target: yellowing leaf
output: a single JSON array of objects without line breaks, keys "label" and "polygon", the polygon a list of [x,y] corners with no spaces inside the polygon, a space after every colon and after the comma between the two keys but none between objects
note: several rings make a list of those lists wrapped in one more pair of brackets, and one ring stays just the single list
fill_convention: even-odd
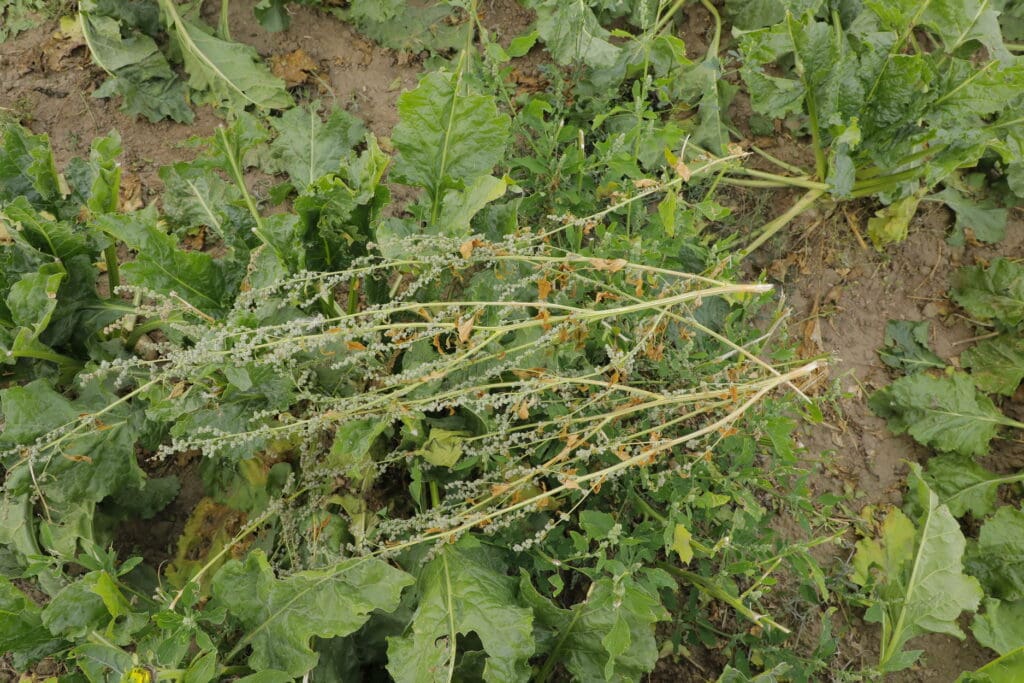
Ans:
[{"label": "yellowing leaf", "polygon": [[881,251],[887,245],[901,242],[907,238],[909,222],[915,214],[920,200],[919,195],[910,195],[888,206],[877,212],[875,217],[868,220],[868,234],[877,251]]},{"label": "yellowing leaf", "polygon": [[677,523],[674,528],[671,549],[679,555],[680,560],[683,564],[687,564],[693,559],[693,550],[691,544],[692,535],[685,525]]}]

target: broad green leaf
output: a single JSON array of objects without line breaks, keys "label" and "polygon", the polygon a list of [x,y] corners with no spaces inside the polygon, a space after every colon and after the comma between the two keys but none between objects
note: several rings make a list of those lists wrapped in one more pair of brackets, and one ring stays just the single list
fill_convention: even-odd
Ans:
[{"label": "broad green leaf", "polygon": [[179,163],[160,168],[159,175],[164,184],[164,191],[161,198],[162,206],[166,218],[174,224],[186,228],[207,227],[228,244],[238,244],[242,225],[249,227],[251,220],[246,209],[241,208],[242,195],[234,184],[227,181],[204,165],[188,163]]},{"label": "broad green leaf", "polygon": [[0,576],[0,624],[0,651],[13,655],[16,666],[23,666],[25,662],[37,659],[50,653],[60,647],[61,642],[53,637],[41,620],[41,609],[6,577]]},{"label": "broad green leaf", "polygon": [[4,128],[3,144],[0,148],[0,206],[22,196],[30,203],[38,208],[53,202],[60,198],[62,194],[60,180],[53,157],[49,137],[45,134],[33,135],[26,129],[18,125],[11,124]]},{"label": "broad green leaf", "polygon": [[401,182],[426,188],[435,206],[433,218],[437,217],[444,189],[465,187],[482,176],[489,174],[502,157],[508,140],[509,118],[498,112],[492,96],[467,93],[459,70],[456,74],[432,72],[423,77],[416,89],[405,93],[398,100],[399,122],[393,131],[392,140],[399,153],[393,169],[394,178]]},{"label": "broad green leaf", "polygon": [[989,243],[999,242],[1004,238],[1008,213],[1007,209],[994,206],[991,202],[987,203],[975,201],[966,197],[951,187],[948,187],[941,192],[932,195],[927,199],[941,201],[954,211],[956,218],[952,233],[947,240],[951,245],[958,246],[964,244],[967,228],[977,240]]},{"label": "broad green leaf", "polygon": [[457,238],[466,238],[472,233],[471,219],[487,205],[503,196],[508,186],[505,181],[486,174],[475,180],[464,190],[445,190],[436,226],[442,234]]},{"label": "broad green leaf", "polygon": [[1024,265],[1002,258],[995,258],[987,268],[976,266],[961,268],[954,277],[954,283],[951,293],[953,298],[977,320],[995,320],[1009,327],[1019,326],[1024,320]]},{"label": "broad green leaf", "polygon": [[879,350],[879,356],[886,365],[907,372],[911,372],[931,368],[944,368],[945,364],[929,347],[929,321],[889,320],[886,326],[883,348]]},{"label": "broad green leaf", "polygon": [[48,603],[41,613],[42,621],[52,634],[70,640],[84,637],[90,630],[104,631],[110,620],[110,615],[101,597],[93,590],[98,572],[91,572],[66,586]]},{"label": "broad green leaf", "polygon": [[992,661],[973,672],[965,673],[958,677],[955,683],[1018,683],[1024,676],[1024,647],[1012,651]]},{"label": "broad green leaf", "polygon": [[359,629],[374,610],[392,611],[397,608],[402,590],[413,582],[412,577],[375,558],[359,558],[348,560],[327,568],[297,572],[284,579],[276,579],[263,551],[255,550],[242,562],[231,560],[218,571],[213,580],[213,594],[246,629],[241,644],[253,648],[247,662],[253,670],[277,669],[297,678],[315,667],[318,659],[309,644],[313,637],[327,638],[347,635]]},{"label": "broad green leaf", "polygon": [[352,481],[358,484],[356,488],[360,491],[366,490],[376,477],[374,458],[384,449],[380,437],[390,430],[390,425],[383,420],[367,419],[347,422],[337,428],[327,461],[330,467],[339,469]]},{"label": "broad green leaf", "polygon": [[71,650],[75,662],[91,683],[112,683],[129,680],[127,676],[132,669],[134,664],[133,657],[122,649],[105,644],[87,642]]},{"label": "broad green leaf", "polygon": [[1010,601],[1024,599],[1024,511],[1010,506],[1002,506],[981,527],[977,542],[972,544],[967,561],[968,570],[981,581],[988,595]]},{"label": "broad green leaf", "polygon": [[237,290],[233,285],[242,277],[239,270],[215,259],[206,252],[186,251],[180,248],[173,237],[163,232],[156,224],[156,213],[151,208],[144,211],[117,216],[104,216],[95,224],[100,229],[138,252],[135,260],[124,264],[121,270],[126,282],[169,296],[177,295],[207,315],[218,316],[226,312]]},{"label": "broad green leaf", "polygon": [[189,106],[185,83],[175,74],[167,60],[150,36],[136,30],[131,30],[128,36],[123,36],[121,24],[114,18],[83,10],[78,14],[84,37],[94,62],[109,74],[108,79],[93,92],[93,97],[123,96],[122,110],[131,115],[144,116],[153,123],[168,117],[183,124],[192,122],[194,114]]},{"label": "broad green leaf", "polygon": [[436,52],[461,49],[466,44],[466,33],[472,23],[463,23],[455,6],[448,3],[431,3],[420,5],[401,0],[357,0],[348,4],[347,8],[331,10],[336,14],[357,24],[361,34],[391,49],[415,53],[425,50]]},{"label": "broad green leaf", "polygon": [[1009,54],[1003,44],[1001,31],[998,21],[998,13],[989,0],[932,0],[927,2],[920,16],[920,25],[924,26],[939,36],[947,53],[953,53],[966,43],[976,41],[988,48],[993,55],[1000,59],[1009,58]]},{"label": "broad green leaf", "polygon": [[1024,600],[1006,602],[993,598],[987,598],[983,601],[984,611],[976,615],[971,625],[972,633],[980,644],[1004,655],[1024,646]]},{"label": "broad green leaf", "polygon": [[271,153],[266,170],[270,172],[285,172],[300,191],[327,173],[337,171],[342,160],[365,135],[365,128],[360,120],[341,109],[333,109],[323,122],[318,112],[319,102],[314,102],[307,106],[291,108],[278,119],[269,119],[278,134],[271,146]]},{"label": "broad green leaf", "polygon": [[527,574],[523,571],[520,582],[520,590],[524,600],[533,608],[537,624],[550,634],[549,643],[557,649],[546,654],[565,666],[575,681],[639,681],[654,668],[658,658],[655,624],[669,618],[656,593],[628,576],[616,582],[605,577],[592,583],[585,600],[569,609],[562,609],[539,593],[531,582]]},{"label": "broad green leaf", "polygon": [[792,667],[787,663],[782,663],[777,665],[770,670],[757,674],[752,677],[747,676],[737,669],[727,665],[718,679],[714,683],[782,683],[791,679],[784,674],[789,673]]},{"label": "broad green leaf", "polygon": [[898,521],[891,523],[887,518],[879,539],[860,544],[854,559],[855,581],[861,583],[867,571],[878,570],[878,576],[870,582],[872,606],[866,619],[882,623],[882,645],[878,667],[884,672],[899,670],[913,663],[919,653],[902,651],[907,642],[917,636],[931,632],[965,638],[956,621],[963,611],[975,611],[983,593],[976,579],[962,572],[962,558],[966,542],[954,517],[922,479],[919,467],[913,466],[911,476],[912,493],[921,512],[914,535],[907,533],[913,528],[901,512],[894,510],[889,515],[896,515]]},{"label": "broad green leaf", "polygon": [[1016,477],[1000,477],[992,473],[967,456],[953,454],[935,455],[927,460],[923,477],[930,487],[939,496],[940,502],[947,506],[955,517],[961,517],[969,511],[976,518],[981,519],[995,510],[999,484],[1012,482]]},{"label": "broad green leaf", "polygon": [[231,110],[242,110],[251,105],[261,109],[283,109],[293,106],[293,100],[285,89],[283,81],[272,75],[253,48],[247,45],[223,40],[208,33],[200,26],[182,17],[172,0],[158,0],[172,38],[180,53],[189,76],[189,85],[197,95],[196,100]]},{"label": "broad green leaf", "polygon": [[1024,378],[1024,338],[1019,334],[1010,333],[982,341],[966,350],[961,356],[961,364],[971,371],[971,378],[982,391],[1010,396],[1014,394]]},{"label": "broad green leaf", "polygon": [[538,18],[537,30],[547,49],[558,63],[565,65],[582,63],[593,68],[607,68],[613,66],[617,60],[621,49],[608,41],[609,33],[601,25],[591,9],[584,0],[546,0],[536,8]]},{"label": "broad green leaf", "polygon": [[72,422],[78,414],[70,402],[57,392],[53,390],[45,380],[37,380],[23,386],[16,386],[0,391],[0,409],[5,419],[5,428],[0,437],[0,444],[7,446],[18,444],[29,444],[47,432]]},{"label": "broad green leaf", "polygon": [[462,653],[458,650],[459,636],[473,632],[480,639],[487,656],[482,679],[492,683],[528,680],[529,674],[528,660],[535,649],[531,612],[517,603],[513,580],[506,575],[507,568],[495,552],[470,536],[465,536],[456,543],[442,545],[422,570],[417,582],[420,598],[410,626],[405,634],[388,638],[388,670],[397,681],[424,683],[450,680]]},{"label": "broad green leaf", "polygon": [[26,197],[20,196],[0,210],[0,218],[10,223],[18,233],[16,240],[25,242],[38,251],[60,259],[67,268],[76,256],[89,255],[93,254],[86,236],[69,222],[55,219],[52,215],[38,210],[31,205]]},{"label": "broad green leaf", "polygon": [[896,434],[907,433],[920,443],[944,452],[953,452],[965,455],[980,456],[988,453],[988,443],[997,435],[1000,425],[1024,428],[1022,424],[1005,417],[987,396],[977,391],[969,376],[964,373],[957,373],[936,378],[924,373],[918,373],[899,379],[870,397],[868,403],[874,412],[887,420],[889,429]]}]

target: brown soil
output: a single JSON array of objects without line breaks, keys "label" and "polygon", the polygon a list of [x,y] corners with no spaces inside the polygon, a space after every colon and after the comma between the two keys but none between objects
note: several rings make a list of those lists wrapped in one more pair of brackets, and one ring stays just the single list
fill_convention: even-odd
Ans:
[{"label": "brown soil", "polygon": [[[833,357],[825,388],[831,384],[841,394],[825,424],[804,431],[808,455],[828,463],[815,487],[850,496],[853,512],[868,504],[900,502],[909,461],[921,461],[927,453],[907,438],[894,438],[864,404],[866,396],[892,379],[876,356],[888,319],[931,320],[935,352],[954,362],[973,330],[944,299],[954,269],[995,254],[1024,257],[1024,218],[1019,210],[1013,215],[1005,241],[996,247],[950,248],[943,239],[951,218],[943,208],[926,205],[912,224],[910,239],[881,255],[860,242],[851,225],[863,234],[870,206],[805,213],[791,228],[787,245],[766,246],[751,259],[755,267],[767,269],[796,311],[794,334],[802,335],[809,349]],[[144,204],[160,196],[159,166],[188,157],[193,151],[180,145],[191,136],[209,136],[222,121],[208,108],[198,108],[194,124],[152,123],[127,117],[118,110],[118,102],[89,97],[103,78],[82,47],[54,37],[55,21],[0,44],[0,111],[17,116],[35,132],[49,133],[60,166],[71,157],[88,155],[90,141],[114,128],[122,134],[126,183]],[[231,4],[232,37],[250,44],[268,59],[303,53],[308,75],[303,97],[336,103],[362,118],[376,135],[386,139],[397,120],[396,99],[401,92],[416,85],[419,56],[383,49],[318,11],[295,6],[290,29],[276,35],[263,31],[251,16],[255,0],[240,0]],[[990,659],[990,654],[970,641],[965,645],[945,636],[927,636],[912,643],[926,651],[920,665],[900,678],[905,681],[948,681]],[[877,650],[878,630],[855,617],[835,625],[842,639],[839,661],[851,670],[870,665]],[[526,29],[533,16],[511,0],[484,2],[483,20],[503,43]],[[700,6],[690,11],[680,30],[691,58],[703,55],[711,22]],[[651,681],[714,680],[718,672],[697,669],[685,660],[665,658]],[[806,148],[786,138],[774,142],[773,154],[797,164],[806,161]],[[1022,467],[1020,448],[1000,445],[992,466],[1005,469]],[[785,209],[792,199],[786,192],[756,201],[766,220]],[[179,530],[199,492],[189,489],[174,525]],[[850,551],[849,545],[834,552],[833,572],[839,572]],[[174,553],[166,543],[150,547],[164,558]],[[740,120],[748,105],[739,99],[732,113]],[[166,539],[178,535],[168,527]],[[526,66],[537,63],[534,53]],[[148,541],[132,537],[140,546]]]}]

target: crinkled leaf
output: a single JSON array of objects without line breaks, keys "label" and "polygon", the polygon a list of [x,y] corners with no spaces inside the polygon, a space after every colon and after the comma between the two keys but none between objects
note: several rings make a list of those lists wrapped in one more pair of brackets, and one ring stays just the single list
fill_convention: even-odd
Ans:
[{"label": "crinkled leaf", "polygon": [[537,624],[550,634],[549,644],[558,646],[558,652],[549,652],[547,656],[557,656],[576,681],[636,681],[652,670],[659,657],[654,631],[656,623],[667,619],[668,615],[656,593],[629,577],[623,578],[617,587],[611,579],[601,578],[593,584],[584,602],[575,605],[570,609],[562,609],[539,593],[526,573],[522,573],[520,583],[520,590],[524,600],[533,608]]},{"label": "crinkled leaf", "polygon": [[971,370],[971,378],[982,391],[1010,396],[1014,394],[1024,378],[1024,338],[1019,334],[1001,334],[996,338],[984,340],[966,350],[961,356],[961,365]]},{"label": "crinkled leaf", "polygon": [[888,366],[909,372],[932,368],[944,368],[945,364],[929,347],[929,321],[889,320],[886,326],[884,341],[885,346],[879,350],[880,359]]},{"label": "crinkled leaf", "polygon": [[83,11],[79,15],[84,37],[94,62],[108,73],[108,79],[93,93],[93,97],[123,96],[122,110],[129,114],[144,116],[153,123],[167,117],[188,124],[195,117],[188,105],[185,84],[174,72],[152,38],[141,31],[131,31],[127,37],[122,35],[121,24],[114,18]]},{"label": "crinkled leaf", "polygon": [[1019,326],[1024,320],[1024,266],[1004,258],[995,258],[987,268],[976,266],[962,268],[956,273],[951,293],[954,300],[970,313],[972,317],[982,320],[995,320],[1009,327]]},{"label": "crinkled leaf", "polygon": [[251,105],[261,109],[283,109],[292,106],[293,100],[285,89],[283,81],[273,76],[254,49],[247,45],[223,40],[204,31],[202,27],[182,17],[172,0],[160,0],[161,9],[173,39],[180,52],[189,76],[189,85],[197,94],[198,101],[233,110],[241,110]]},{"label": "crinkled leaf", "polygon": [[1006,479],[993,474],[969,457],[955,454],[945,454],[930,457],[926,465],[923,477],[930,487],[939,497],[940,501],[948,507],[953,515],[958,518],[969,512],[979,519],[989,514],[995,509],[999,484],[1005,483]]},{"label": "crinkled leaf", "polygon": [[967,228],[971,230],[971,234],[979,241],[991,243],[1000,241],[1004,238],[1008,214],[1007,209],[994,206],[991,202],[987,203],[971,200],[952,188],[948,187],[941,192],[931,195],[929,199],[941,201],[954,211],[956,218],[953,230],[947,240],[951,245],[958,246],[964,243]]},{"label": "crinkled leaf", "polygon": [[436,226],[444,235],[459,238],[468,237],[472,232],[471,219],[487,205],[503,196],[507,187],[506,181],[485,174],[474,181],[464,190],[449,190],[445,191],[438,220]]},{"label": "crinkled leaf", "polygon": [[90,630],[103,631],[110,620],[110,615],[101,597],[93,589],[97,573],[90,573],[67,585],[52,599],[42,611],[42,621],[53,635],[71,639],[83,638]]},{"label": "crinkled leaf", "polygon": [[968,570],[981,581],[988,595],[1005,600],[1024,600],[1024,511],[1010,506],[1002,506],[981,528],[977,542],[972,544],[967,561]]},{"label": "crinkled leaf", "polygon": [[1006,602],[993,598],[987,598],[983,601],[984,611],[976,615],[971,625],[971,631],[980,644],[1004,655],[1024,646],[1024,600]]},{"label": "crinkled leaf", "polygon": [[944,452],[953,452],[965,455],[980,456],[988,453],[988,442],[997,435],[1000,426],[1020,426],[1016,422],[1004,416],[987,396],[977,391],[969,376],[964,373],[957,373],[936,378],[922,372],[899,379],[870,397],[868,404],[875,413],[886,419],[890,430],[896,434],[908,433],[918,442]]},{"label": "crinkled leaf", "polygon": [[462,187],[489,173],[501,159],[508,139],[509,118],[498,112],[492,96],[465,93],[460,75],[433,72],[423,77],[417,88],[402,95],[397,102],[400,120],[393,133],[392,140],[399,153],[393,169],[394,177],[402,182],[425,188],[435,202],[440,202],[442,190],[449,187]]},{"label": "crinkled leaf", "polygon": [[497,554],[470,536],[465,536],[456,543],[443,545],[422,570],[417,582],[420,598],[411,625],[406,634],[388,638],[388,670],[396,680],[422,682],[449,681],[458,659],[463,653],[458,650],[459,636],[474,632],[480,640],[487,655],[482,679],[489,682],[526,681],[529,676],[528,660],[535,649],[531,611],[519,605],[514,592],[514,580],[506,575],[506,567]]},{"label": "crinkled leaf", "polygon": [[868,219],[868,235],[877,251],[882,251],[885,246],[902,242],[907,238],[910,221],[916,213],[920,198],[916,195],[910,195],[876,212],[875,217]]},{"label": "crinkled leaf", "polygon": [[361,34],[391,49],[416,53],[424,50],[439,51],[460,49],[465,43],[467,27],[462,20],[466,17],[448,3],[425,3],[421,6],[401,0],[357,0],[344,9],[334,9],[333,12],[357,24]]},{"label": "crinkled leaf", "polygon": [[749,677],[737,669],[727,665],[720,676],[715,683],[779,683],[790,680],[785,674],[789,673],[792,668],[790,664],[784,662],[777,665],[768,671]]},{"label": "crinkled leaf", "polygon": [[[962,572],[962,558],[966,542],[954,517],[920,477],[920,469],[914,465],[911,475],[911,487],[921,513],[913,536],[908,532],[912,527],[905,517],[898,523],[884,523],[880,539],[859,545],[854,560],[858,584],[865,578],[866,567],[879,572],[871,584],[871,600],[875,605],[868,613],[869,620],[881,622],[883,632],[879,668],[883,671],[894,671],[910,665],[918,655],[903,652],[904,645],[914,637],[930,632],[965,638],[956,621],[962,612],[975,610],[982,596],[981,588],[976,579]],[[893,510],[890,515],[902,516],[901,512]]]},{"label": "crinkled leaf", "polygon": [[249,666],[256,671],[275,669],[286,672],[293,677],[301,676],[316,666],[318,657],[309,646],[313,637],[327,638],[349,634],[359,629],[368,619],[371,612],[378,609],[389,612],[397,608],[402,590],[413,582],[413,578],[376,558],[360,558],[348,560],[327,568],[297,572],[284,579],[276,579],[263,551],[255,550],[242,562],[231,560],[218,571],[213,580],[213,593],[247,629],[241,643],[251,645],[252,653],[248,659]]},{"label": "crinkled leaf", "polygon": [[548,50],[557,62],[564,65],[582,63],[594,68],[608,68],[616,63],[621,49],[608,41],[609,33],[600,24],[594,13],[584,0],[547,0],[536,9],[538,18],[537,29]]},{"label": "crinkled leaf", "polygon": [[360,120],[341,109],[332,109],[325,122],[321,120],[318,110],[318,103],[314,102],[306,107],[291,108],[278,119],[271,119],[271,123],[278,133],[271,146],[271,154],[266,170],[270,172],[286,172],[295,186],[301,190],[327,173],[338,170],[341,161],[365,135],[365,128]]}]

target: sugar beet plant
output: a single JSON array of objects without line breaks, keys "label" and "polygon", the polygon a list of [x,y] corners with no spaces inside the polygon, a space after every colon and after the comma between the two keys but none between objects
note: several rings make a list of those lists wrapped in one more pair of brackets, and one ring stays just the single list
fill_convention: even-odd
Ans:
[{"label": "sugar beet plant", "polygon": [[[506,162],[510,123],[490,96],[473,93],[461,63],[453,72],[431,73],[400,99],[393,158],[349,114],[296,107],[265,124],[243,112],[208,140],[198,159],[165,167],[160,207],[120,211],[117,133],[95,141],[90,156],[58,172],[46,137],[7,125],[0,154],[0,344],[4,365],[2,460],[5,476],[0,518],[0,642],[19,668],[49,656],[64,664],[72,680],[357,680],[385,671],[396,680],[639,680],[664,652],[655,628],[671,619],[667,645],[717,646],[737,667],[732,678],[767,668],[805,679],[822,665],[829,648],[806,660],[779,647],[788,627],[765,610],[779,567],[796,567],[824,600],[828,590],[804,543],[784,543],[765,532],[767,515],[784,509],[804,520],[809,509],[784,391],[813,370],[750,322],[771,298],[764,285],[735,285],[644,263],[556,249],[551,234],[521,225],[521,198],[536,189],[491,173]],[[169,556],[154,548],[137,555],[122,535],[125,522],[155,524],[189,514]],[[253,162],[288,179],[274,194],[289,210],[268,212],[247,187],[245,175]],[[418,187],[418,200],[398,208],[382,179]],[[181,238],[201,235],[216,249],[186,250]],[[201,488],[202,498],[182,509],[182,484]]]}]

